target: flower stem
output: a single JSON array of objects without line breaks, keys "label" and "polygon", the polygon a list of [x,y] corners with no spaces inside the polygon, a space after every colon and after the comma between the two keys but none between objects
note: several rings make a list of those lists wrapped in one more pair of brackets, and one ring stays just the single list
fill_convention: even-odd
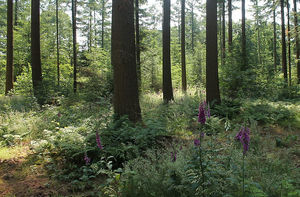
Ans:
[{"label": "flower stem", "polygon": [[204,197],[204,181],[205,183],[204,174],[203,160],[202,155],[202,147],[201,146],[202,140],[200,135],[200,147],[199,145],[200,152],[199,150],[200,154],[200,165],[201,169],[202,181],[201,186],[202,184],[202,197]]},{"label": "flower stem", "polygon": [[242,168],[243,174],[243,183],[242,181],[243,187],[243,197],[245,196],[245,181],[244,183],[245,179],[245,168],[244,164],[245,154],[243,154],[243,167],[242,165],[243,170]]}]

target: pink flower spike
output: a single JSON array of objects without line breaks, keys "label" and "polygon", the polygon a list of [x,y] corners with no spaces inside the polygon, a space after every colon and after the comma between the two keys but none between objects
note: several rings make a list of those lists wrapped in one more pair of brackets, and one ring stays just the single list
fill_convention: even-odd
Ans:
[{"label": "pink flower spike", "polygon": [[102,144],[101,143],[98,131],[96,133],[96,140],[98,148],[102,150],[103,148]]}]

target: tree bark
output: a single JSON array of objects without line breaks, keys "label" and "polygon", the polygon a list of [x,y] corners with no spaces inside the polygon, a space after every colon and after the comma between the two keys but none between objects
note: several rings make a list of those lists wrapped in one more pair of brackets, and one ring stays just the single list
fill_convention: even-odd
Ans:
[{"label": "tree bark", "polygon": [[56,49],[57,55],[57,79],[58,87],[60,87],[60,58],[59,54],[60,56],[59,47],[59,22],[58,7],[58,0],[56,0],[56,37],[57,51]]},{"label": "tree bark", "polygon": [[287,29],[288,43],[288,75],[289,81],[289,85],[290,87],[292,82],[291,69],[291,45],[290,41],[291,43],[290,28],[290,15],[289,17],[290,9],[289,0],[286,1],[287,5],[286,4],[287,8],[287,24],[288,22],[287,26],[288,30]]},{"label": "tree bark", "polygon": [[18,0],[15,0],[15,13],[14,22],[14,26],[17,26],[18,22]]},{"label": "tree bark", "polygon": [[219,17],[218,22],[219,27],[218,30],[219,48],[220,53],[217,54],[220,56],[221,63],[221,66],[225,65],[224,64],[223,54],[223,50],[221,49],[223,49],[222,36],[222,2],[219,2],[219,6],[218,17]]},{"label": "tree bark", "polygon": [[114,77],[114,98],[113,102],[114,106],[114,111],[117,118],[118,118],[126,114],[130,120],[134,122],[141,120],[141,112],[139,103],[138,88],[136,66],[135,40],[134,31],[134,7],[133,0],[113,0],[112,9],[112,61]]},{"label": "tree bark", "polygon": [[73,39],[73,90],[75,94],[77,91],[77,47],[76,24],[76,19],[77,5],[77,0],[72,0],[72,21]]},{"label": "tree bark", "polygon": [[277,72],[277,35],[276,20],[276,0],[273,0],[273,55],[274,67],[274,71]]},{"label": "tree bark", "polygon": [[297,4],[296,0],[293,0],[294,6],[294,20],[295,32],[296,48],[296,58],[297,62],[296,60],[297,68],[297,79],[299,85],[300,83],[300,50],[299,41],[298,26],[297,9]]},{"label": "tree bark", "polygon": [[232,0],[228,0],[228,40],[229,50],[232,50],[230,49],[232,46]]},{"label": "tree bark", "polygon": [[101,48],[104,49],[104,30],[105,14],[105,0],[102,0],[102,4],[101,17]]},{"label": "tree bark", "polygon": [[226,53],[225,54],[226,50],[226,42],[225,38],[226,40],[225,34],[226,30],[225,27],[226,29],[225,24],[225,0],[223,0],[222,3],[222,56],[223,62],[225,61]]},{"label": "tree bark", "polygon": [[195,32],[194,28],[195,30],[194,25],[194,1],[192,1],[191,14],[191,26],[192,24],[191,32],[192,30],[191,35],[192,33],[191,37],[192,41],[191,42],[192,48],[192,52],[194,52],[194,33],[195,35],[194,31]]},{"label": "tree bark", "polygon": [[206,96],[207,102],[212,103],[212,102],[219,103],[221,102],[219,88],[218,67],[218,53],[217,32],[217,0],[207,0],[207,6],[206,10],[207,14],[206,23],[206,77]]},{"label": "tree bark", "polygon": [[242,0],[242,57],[243,61],[242,66],[242,70],[246,70],[247,68],[247,62],[246,45],[246,20],[245,16],[246,12],[245,7],[245,0]]},{"label": "tree bark", "polygon": [[32,76],[34,95],[36,97],[39,104],[43,104],[44,100],[43,98],[42,85],[42,71],[41,64],[40,43],[40,1],[38,0],[32,0],[31,3],[31,46]]},{"label": "tree bark", "polygon": [[139,20],[139,0],[135,0],[135,12],[136,24],[135,22],[136,28],[135,26],[136,34],[136,55],[137,69],[138,85],[140,91],[141,83],[141,74],[140,51],[140,37]]},{"label": "tree bark", "polygon": [[7,53],[6,72],[6,79],[5,94],[7,95],[13,88],[13,0],[7,0]]},{"label": "tree bark", "polygon": [[88,52],[91,52],[92,44],[92,14],[91,5],[89,5],[89,26],[88,41]]},{"label": "tree bark", "polygon": [[167,103],[172,100],[174,100],[173,93],[172,85],[171,72],[171,68],[170,49],[170,0],[164,0],[163,7],[163,100]]},{"label": "tree bark", "polygon": [[286,36],[285,31],[284,10],[284,0],[280,0],[281,8],[281,21],[282,25],[281,23],[282,35],[282,69],[284,76],[284,80],[287,84],[288,80],[287,71],[287,67],[286,50]]},{"label": "tree bark", "polygon": [[261,43],[260,28],[259,17],[259,13],[258,0],[256,0],[255,3],[256,9],[255,7],[256,11],[256,19],[257,35],[257,47],[258,49],[257,48],[258,62],[260,64],[262,64],[261,51]]},{"label": "tree bark", "polygon": [[181,0],[181,33],[181,54],[182,72],[182,91],[185,92],[187,91],[186,71],[186,63],[185,46],[185,0]]}]

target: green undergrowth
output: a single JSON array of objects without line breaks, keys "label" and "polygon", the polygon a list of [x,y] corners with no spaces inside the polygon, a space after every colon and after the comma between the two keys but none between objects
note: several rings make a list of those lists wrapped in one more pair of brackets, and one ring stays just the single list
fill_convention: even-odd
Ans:
[{"label": "green undergrowth", "polygon": [[[299,101],[288,100],[284,101],[250,100],[228,100],[224,99],[222,105],[211,107],[212,115],[203,127],[197,122],[198,108],[204,96],[195,91],[190,91],[186,94],[175,91],[175,100],[167,104],[162,103],[162,94],[150,93],[141,95],[141,105],[143,122],[134,125],[125,117],[115,122],[110,98],[103,98],[84,100],[86,96],[58,97],[53,99],[53,103],[40,107],[32,97],[13,96],[0,98],[0,144],[2,148],[0,154],[5,155],[8,150],[12,150],[25,141],[35,153],[36,161],[42,164],[53,179],[65,183],[71,193],[85,192],[89,190],[89,195],[96,196],[199,196],[241,196],[241,165],[242,151],[233,138],[242,125],[251,126],[251,139],[250,150],[246,158],[246,188],[247,196],[299,196],[299,179],[296,175],[300,173],[297,167],[300,158],[299,147],[300,113]],[[206,134],[203,144],[205,152],[206,163],[205,182],[200,184],[199,163],[196,150],[192,141],[198,136],[200,131]],[[102,150],[97,146],[96,137],[97,131],[101,140]],[[176,162],[172,162],[171,152],[178,154]],[[85,156],[89,158],[89,162],[84,161]]]}]

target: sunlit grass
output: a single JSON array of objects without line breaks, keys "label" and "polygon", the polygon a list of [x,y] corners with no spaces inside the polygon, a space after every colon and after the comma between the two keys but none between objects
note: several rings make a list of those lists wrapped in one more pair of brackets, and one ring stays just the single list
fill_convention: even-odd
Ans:
[{"label": "sunlit grass", "polygon": [[8,160],[20,157],[23,157],[27,155],[28,153],[28,148],[24,148],[23,146],[17,146],[13,147],[1,147],[0,150],[0,160]]}]

